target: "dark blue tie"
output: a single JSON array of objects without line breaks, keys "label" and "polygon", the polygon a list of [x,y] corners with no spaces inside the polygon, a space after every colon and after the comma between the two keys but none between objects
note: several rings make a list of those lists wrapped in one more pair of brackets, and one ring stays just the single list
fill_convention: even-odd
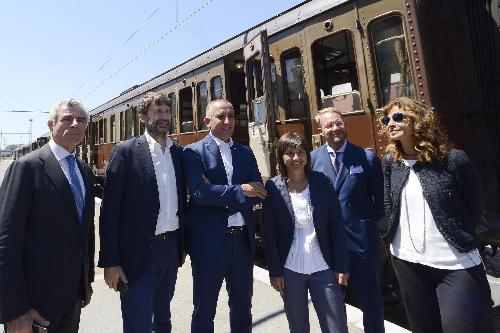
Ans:
[{"label": "dark blue tie", "polygon": [[67,162],[68,162],[70,182],[71,189],[74,197],[77,208],[80,223],[82,222],[84,202],[83,194],[81,186],[77,175],[76,170],[77,165],[75,156],[70,154],[66,158]]}]

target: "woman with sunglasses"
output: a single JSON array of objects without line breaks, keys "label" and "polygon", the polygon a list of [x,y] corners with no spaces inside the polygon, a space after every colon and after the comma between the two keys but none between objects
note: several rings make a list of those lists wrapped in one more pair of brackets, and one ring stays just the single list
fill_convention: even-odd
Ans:
[{"label": "woman with sunglasses", "polygon": [[303,137],[296,133],[286,133],[279,139],[277,149],[278,175],[265,183],[268,195],[263,204],[263,230],[269,273],[272,286],[282,295],[291,333],[306,333],[310,331],[308,306],[308,290],[317,314],[322,332],[347,332],[347,323],[342,291],[340,285],[347,285],[349,273],[347,247],[344,228],[340,215],[339,203],[332,184],[325,175],[311,170],[309,148]]},{"label": "woman with sunglasses", "polygon": [[483,213],[482,191],[479,174],[463,151],[452,148],[446,135],[439,125],[436,116],[430,107],[409,98],[399,97],[384,107],[382,121],[385,134],[389,140],[384,161],[384,173],[385,209],[389,224],[388,231],[383,238],[390,246],[394,268],[398,278],[410,326],[412,332],[471,332],[492,332],[491,303],[490,291],[479,251],[475,228]]}]

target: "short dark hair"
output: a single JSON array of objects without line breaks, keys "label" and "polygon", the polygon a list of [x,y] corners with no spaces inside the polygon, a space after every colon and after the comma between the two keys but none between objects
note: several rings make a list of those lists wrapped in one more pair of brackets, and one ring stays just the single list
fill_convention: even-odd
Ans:
[{"label": "short dark hair", "polygon": [[309,176],[311,167],[310,166],[311,159],[310,156],[310,150],[309,146],[307,142],[303,136],[295,132],[287,132],[281,136],[278,142],[277,147],[277,151],[278,171],[279,175],[284,179],[288,179],[287,169],[284,163],[283,157],[288,151],[293,150],[300,148],[306,152],[307,160],[305,167],[305,172],[307,176]]},{"label": "short dark hair", "polygon": [[162,105],[166,105],[170,107],[171,108],[172,107],[172,103],[170,98],[164,93],[153,92],[149,92],[145,94],[146,95],[140,99],[138,109],[139,113],[147,114],[149,108],[153,102],[158,106]]}]

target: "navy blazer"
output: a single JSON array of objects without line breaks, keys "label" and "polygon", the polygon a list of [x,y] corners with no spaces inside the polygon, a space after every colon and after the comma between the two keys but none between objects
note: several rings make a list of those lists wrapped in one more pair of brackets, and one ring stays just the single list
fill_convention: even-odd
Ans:
[{"label": "navy blazer", "polygon": [[334,185],[341,206],[342,218],[345,224],[347,234],[349,250],[356,252],[366,258],[371,257],[375,263],[378,259],[379,240],[377,224],[380,219],[384,217],[383,178],[381,163],[378,157],[372,152],[347,142],[338,176],[333,168],[326,144],[315,150],[311,154],[311,163],[312,169],[323,173],[328,176]]},{"label": "navy blazer", "polygon": [[[349,273],[349,260],[345,232],[341,218],[339,203],[332,185],[328,178],[321,173],[312,171],[309,180],[310,199],[313,210],[313,221],[320,249],[325,261],[334,272],[341,273]],[[268,195],[263,204],[263,230],[268,268],[270,277],[276,277],[283,276],[284,266],[290,250],[294,236],[295,226],[295,217],[287,184],[279,175],[267,181],[266,188]]]},{"label": "navy blazer", "polygon": [[[115,146],[111,154],[107,171],[100,216],[100,253],[98,267],[122,266],[129,282],[133,283],[142,272],[154,236],[160,207],[158,187],[154,168],[146,137],[142,136],[125,141]],[[175,172],[177,189],[179,226],[178,232],[179,246],[179,259],[181,259],[184,243],[184,212],[186,204],[186,187],[184,181],[184,172],[182,156],[182,148],[174,142],[170,149]]]},{"label": "navy blazer", "polygon": [[82,160],[76,159],[83,179],[86,193],[82,223],[80,223],[74,198],[68,181],[50,146],[47,144],[39,149],[13,162],[6,172],[0,191],[0,324],[16,318],[33,308],[49,321],[62,316],[79,298],[84,296],[84,289],[94,280],[94,178],[91,170]]},{"label": "navy blazer", "polygon": [[[222,255],[226,229],[228,225],[228,217],[240,211],[248,228],[249,245],[254,251],[254,234],[253,205],[259,203],[260,199],[246,197],[240,184],[262,181],[255,157],[250,148],[234,142],[231,148],[233,170],[232,185],[228,185],[227,176],[218,145],[210,134],[203,139],[184,148],[184,162],[186,179],[190,196],[187,212],[186,235],[186,245],[187,251],[191,258],[202,263],[212,263]],[[206,183],[203,177],[207,178],[210,183]]]}]

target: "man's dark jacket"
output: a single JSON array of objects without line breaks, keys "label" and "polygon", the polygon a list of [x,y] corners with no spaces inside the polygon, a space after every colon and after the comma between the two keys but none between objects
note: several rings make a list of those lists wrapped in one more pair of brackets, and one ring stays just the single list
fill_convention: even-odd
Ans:
[{"label": "man's dark jacket", "polygon": [[0,189],[0,322],[4,323],[18,317],[33,308],[49,321],[61,316],[69,310],[79,298],[84,298],[86,286],[94,280],[94,179],[90,168],[78,158],[77,163],[85,185],[86,195],[82,223],[80,223],[74,198],[67,178],[48,144],[41,148],[13,162],[6,173]]},{"label": "man's dark jacket", "polygon": [[[120,265],[123,269],[129,283],[133,283],[143,271],[145,262],[148,257],[155,232],[160,207],[158,187],[154,167],[146,138],[143,134],[142,136],[119,143],[112,151],[107,171],[100,217],[100,246],[99,267],[110,267]],[[179,238],[179,261],[184,247],[184,212],[186,204],[186,186],[184,180],[184,172],[182,154],[182,148],[174,142],[170,150],[175,171],[178,201],[178,207],[177,214],[179,219],[178,240]]]}]

